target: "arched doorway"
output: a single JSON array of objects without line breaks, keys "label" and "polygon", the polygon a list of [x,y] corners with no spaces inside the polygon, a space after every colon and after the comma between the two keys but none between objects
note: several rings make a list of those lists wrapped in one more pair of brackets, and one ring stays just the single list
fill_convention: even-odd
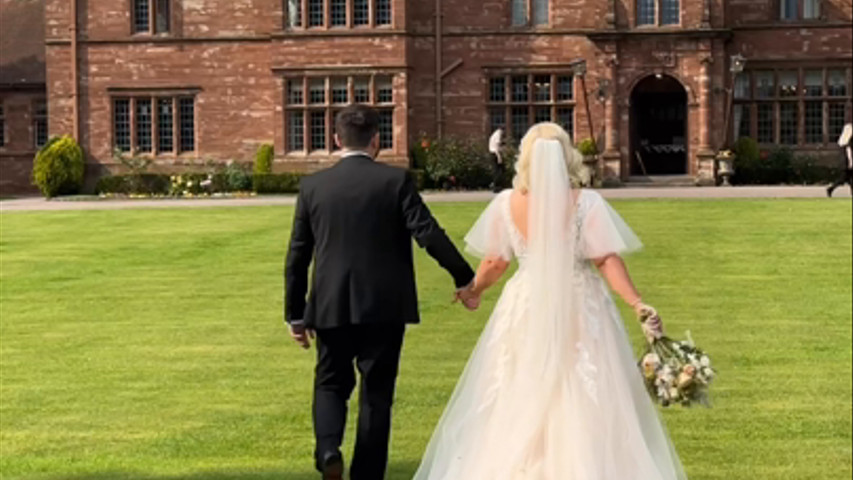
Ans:
[{"label": "arched doorway", "polygon": [[687,136],[687,92],[680,82],[671,76],[658,74],[647,77],[637,83],[631,94],[631,175],[684,175],[688,173]]}]

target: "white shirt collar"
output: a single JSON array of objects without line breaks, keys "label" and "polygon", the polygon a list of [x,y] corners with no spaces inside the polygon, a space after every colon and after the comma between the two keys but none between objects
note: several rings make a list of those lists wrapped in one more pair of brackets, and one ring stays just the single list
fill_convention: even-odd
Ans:
[{"label": "white shirt collar", "polygon": [[373,156],[363,151],[357,150],[344,150],[341,155],[341,159],[356,156],[364,156],[372,159],[374,157]]}]

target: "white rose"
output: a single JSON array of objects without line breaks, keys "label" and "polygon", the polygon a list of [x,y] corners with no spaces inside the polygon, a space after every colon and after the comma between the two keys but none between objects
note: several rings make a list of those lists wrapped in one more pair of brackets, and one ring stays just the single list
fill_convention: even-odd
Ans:
[{"label": "white rose", "polygon": [[707,368],[711,366],[711,362],[709,357],[707,355],[703,355],[700,360],[700,363],[702,367],[706,367]]}]

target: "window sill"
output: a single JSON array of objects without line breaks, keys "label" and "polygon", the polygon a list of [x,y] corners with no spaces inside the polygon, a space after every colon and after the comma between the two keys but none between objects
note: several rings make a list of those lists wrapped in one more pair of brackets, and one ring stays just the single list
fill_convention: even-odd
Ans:
[{"label": "window sill", "polygon": [[174,38],[171,32],[156,33],[146,32],[131,33],[131,38],[138,39],[161,39]]},{"label": "window sill", "polygon": [[657,25],[653,24],[643,25],[636,25],[632,28],[638,31],[661,31],[680,30],[685,28],[683,24],[679,23],[675,24],[661,24]]}]

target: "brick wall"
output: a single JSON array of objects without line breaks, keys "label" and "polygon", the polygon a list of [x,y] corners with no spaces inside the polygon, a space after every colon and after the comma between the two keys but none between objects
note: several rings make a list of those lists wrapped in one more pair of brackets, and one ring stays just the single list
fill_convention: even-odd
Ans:
[{"label": "brick wall", "polygon": [[0,196],[38,193],[36,189],[31,184],[31,177],[33,161],[36,151],[34,144],[35,135],[33,114],[35,101],[45,99],[45,91],[33,87],[24,91],[0,90],[0,100],[3,106],[5,134],[5,142],[0,148]]},{"label": "brick wall", "polygon": [[[81,0],[80,89],[81,140],[91,162],[113,168],[110,153],[113,144],[110,99],[118,91],[197,88],[197,153],[176,158],[158,157],[162,168],[178,168],[207,158],[249,160],[260,142],[275,143],[279,169],[318,168],[331,159],[326,153],[285,154],[284,77],[288,75],[343,75],[393,72],[395,89],[395,147],[384,159],[404,164],[409,146],[420,133],[437,134],[436,87],[435,1],[393,0],[393,25],[379,28],[320,28],[286,31],[282,0],[188,0],[172,2],[171,33],[163,36],[131,35],[131,1]],[[635,0],[551,0],[549,27],[511,27],[510,0],[443,1],[442,70],[461,61],[443,80],[442,116],[445,134],[485,139],[489,131],[485,106],[488,72],[562,69],[578,58],[588,63],[587,86],[595,133],[588,130],[582,91],[576,86],[575,133],[578,140],[594,133],[608,156],[611,173],[624,179],[630,175],[631,144],[630,97],[632,87],[649,75],[662,74],[678,79],[688,93],[688,131],[689,173],[695,176],[708,171],[708,155],[722,143],[730,76],[729,57],[740,52],[754,64],[803,60],[818,64],[849,65],[851,60],[851,8],[849,0],[822,1],[824,21],[780,23],[778,0],[683,0],[679,27],[635,28]],[[70,133],[72,123],[68,0],[46,0],[47,71],[51,133]]]}]

